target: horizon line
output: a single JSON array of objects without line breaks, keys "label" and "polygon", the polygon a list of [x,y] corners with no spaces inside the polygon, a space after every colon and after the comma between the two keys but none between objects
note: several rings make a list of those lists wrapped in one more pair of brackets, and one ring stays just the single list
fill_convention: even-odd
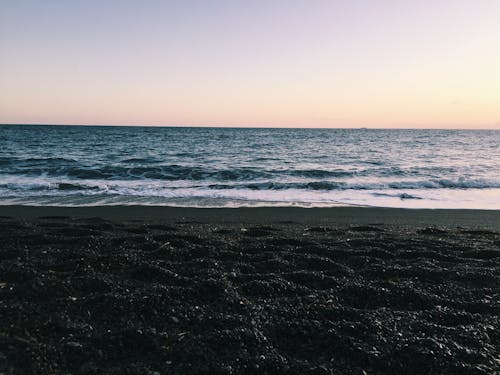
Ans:
[{"label": "horizon line", "polygon": [[418,127],[373,127],[369,126],[349,127],[344,127],[308,126],[276,126],[246,125],[242,126],[236,125],[168,125],[126,124],[96,124],[42,123],[0,123],[0,126],[64,126],[87,127],[136,127],[159,128],[191,128],[244,129],[321,129],[358,130],[479,130],[489,130],[500,131],[500,124],[493,127],[470,128],[468,127]]}]

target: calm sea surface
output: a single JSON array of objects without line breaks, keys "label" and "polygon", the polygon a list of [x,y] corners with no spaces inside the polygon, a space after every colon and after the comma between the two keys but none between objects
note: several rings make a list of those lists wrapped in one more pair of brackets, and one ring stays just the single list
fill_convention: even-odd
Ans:
[{"label": "calm sea surface", "polygon": [[205,207],[272,206],[318,206],[359,205],[420,208],[471,208],[500,209],[500,131],[324,129],[249,129],[125,127],[35,126],[8,126],[0,126],[0,204],[25,204],[75,206],[130,204]]}]

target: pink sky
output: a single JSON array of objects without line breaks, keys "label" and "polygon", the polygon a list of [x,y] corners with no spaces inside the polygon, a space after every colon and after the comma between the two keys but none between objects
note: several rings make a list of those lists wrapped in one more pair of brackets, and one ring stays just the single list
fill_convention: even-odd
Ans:
[{"label": "pink sky", "polygon": [[163,1],[109,1],[18,0],[0,3],[0,123],[250,126],[331,127],[431,127],[500,128],[500,0],[347,1],[319,0],[214,1],[206,0]]}]

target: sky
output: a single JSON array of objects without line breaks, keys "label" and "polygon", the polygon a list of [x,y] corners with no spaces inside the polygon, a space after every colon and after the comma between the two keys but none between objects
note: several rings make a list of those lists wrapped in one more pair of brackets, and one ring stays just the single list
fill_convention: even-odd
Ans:
[{"label": "sky", "polygon": [[255,0],[249,1],[227,0],[0,0],[0,123],[223,126],[300,127],[500,128],[500,0]]}]

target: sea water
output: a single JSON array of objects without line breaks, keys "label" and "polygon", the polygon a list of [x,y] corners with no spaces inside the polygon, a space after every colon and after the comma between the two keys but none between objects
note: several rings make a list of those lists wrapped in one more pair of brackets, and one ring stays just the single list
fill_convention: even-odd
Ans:
[{"label": "sea water", "polygon": [[154,205],[200,207],[286,206],[318,207],[348,205],[419,208],[467,208],[500,209],[500,130],[422,130],[201,128],[179,127],[101,127],[97,126],[1,125],[0,130],[0,204],[11,204],[71,206],[114,205]]}]

